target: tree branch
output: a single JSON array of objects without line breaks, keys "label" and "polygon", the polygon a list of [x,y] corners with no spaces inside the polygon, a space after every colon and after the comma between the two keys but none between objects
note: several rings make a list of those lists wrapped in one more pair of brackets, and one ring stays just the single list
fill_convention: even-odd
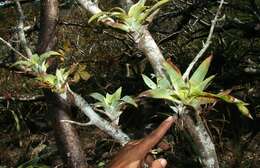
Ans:
[{"label": "tree branch", "polygon": [[114,126],[109,122],[98,115],[91,107],[85,99],[68,88],[68,93],[60,94],[60,96],[64,99],[68,101],[68,99],[67,94],[68,94],[72,95],[74,100],[73,101],[74,105],[75,105],[90,119],[90,123],[91,123],[99,128],[103,131],[105,132],[118,141],[122,145],[124,145],[130,141],[130,139],[128,135],[127,135],[118,128],[115,126]]},{"label": "tree branch", "polygon": [[70,120],[60,120],[60,122],[63,122],[73,124],[80,126],[86,126],[93,125],[93,123],[92,122],[82,123]]},{"label": "tree branch", "polygon": [[0,96],[0,100],[6,101],[10,100],[15,101],[27,102],[32,101],[43,101],[45,100],[45,96],[43,95],[24,95],[14,96],[10,95],[6,95],[4,96]]},{"label": "tree branch", "polygon": [[15,0],[16,6],[17,6],[17,10],[20,16],[19,18],[18,25],[18,34],[22,47],[25,51],[28,58],[29,56],[29,59],[32,55],[31,49],[30,48],[27,43],[24,31],[24,21],[25,17],[20,3],[18,0]]},{"label": "tree branch", "polygon": [[11,44],[2,38],[0,36],[0,41],[3,43],[17,54],[25,59],[29,59],[21,53],[13,47],[12,46]]}]

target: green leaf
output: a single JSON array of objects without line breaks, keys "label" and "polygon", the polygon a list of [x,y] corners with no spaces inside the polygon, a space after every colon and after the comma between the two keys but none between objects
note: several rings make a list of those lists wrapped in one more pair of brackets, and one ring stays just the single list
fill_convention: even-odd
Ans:
[{"label": "green leaf", "polygon": [[80,73],[80,77],[84,80],[86,81],[87,80],[92,76],[86,71],[81,71]]},{"label": "green leaf", "polygon": [[170,79],[170,81],[175,90],[177,91],[179,90],[187,87],[183,79],[182,78],[181,74],[174,68],[168,63],[167,62],[163,62],[165,63],[163,64],[167,73],[166,75],[168,75]]},{"label": "green leaf", "polygon": [[128,18],[129,17],[125,14],[120,12],[112,12],[111,11],[110,16],[114,19],[122,20],[122,21]]},{"label": "green leaf", "polygon": [[46,74],[48,75],[44,75],[36,78],[38,80],[44,83],[46,83],[52,86],[54,86],[56,82],[56,78],[57,80],[56,76],[55,76],[51,74]]},{"label": "green leaf", "polygon": [[113,95],[112,95],[108,93],[107,93],[105,98],[105,102],[107,105],[111,105],[113,100]]},{"label": "green leaf", "polygon": [[121,100],[136,107],[138,107],[138,106],[133,98],[129,96],[123,96],[125,97],[121,98]]},{"label": "green leaf", "polygon": [[142,73],[142,77],[145,83],[149,88],[153,89],[157,88],[157,86],[150,78],[143,74]]},{"label": "green leaf", "polygon": [[80,79],[80,74],[79,73],[75,73],[73,77],[73,81],[76,82],[78,82]]},{"label": "green leaf", "polygon": [[88,22],[89,23],[94,22],[92,21],[96,20],[101,17],[107,14],[109,12],[100,12],[96,14],[91,17]]},{"label": "green leaf", "polygon": [[22,65],[23,66],[29,67],[33,64],[29,61],[22,60],[15,62],[12,66]]},{"label": "green leaf", "polygon": [[128,12],[128,16],[131,17],[137,18],[145,9],[145,5],[144,7],[146,0],[139,0],[136,4],[132,5]]},{"label": "green leaf", "polygon": [[122,88],[123,87],[119,87],[113,95],[114,96],[114,100],[116,100],[116,101],[120,99],[121,98]]},{"label": "green leaf", "polygon": [[191,84],[191,92],[192,92],[196,91],[201,92],[207,88],[212,80],[215,76],[216,75],[213,75],[207,78],[202,82],[195,85],[193,84]]},{"label": "green leaf", "polygon": [[63,80],[63,76],[62,69],[57,69],[56,72],[56,76],[59,81],[62,81]]},{"label": "green leaf", "polygon": [[39,58],[38,54],[33,54],[31,58],[30,59],[31,63],[34,64],[41,64],[40,57]]},{"label": "green leaf", "polygon": [[159,88],[170,89],[171,87],[171,86],[168,80],[164,77],[157,77],[157,87]]},{"label": "green leaf", "polygon": [[39,67],[38,71],[39,73],[42,72],[46,72],[47,70],[47,68],[45,62],[44,62],[39,66],[37,67]]},{"label": "green leaf", "polygon": [[180,103],[179,99],[178,101],[178,97],[177,95],[174,91],[170,89],[165,89],[157,88],[155,89],[148,90],[144,92],[143,92],[138,96],[141,97],[149,97],[159,99],[163,99],[172,101],[178,103]]},{"label": "green leaf", "polygon": [[104,102],[105,97],[101,94],[96,92],[95,93],[91,93],[90,96],[95,99],[101,102]]},{"label": "green leaf", "polygon": [[212,56],[209,56],[209,57],[205,59],[195,71],[189,81],[190,81],[191,84],[194,85],[201,83],[204,79],[208,71],[212,58]]},{"label": "green leaf", "polygon": [[161,0],[159,1],[151,7],[145,12],[144,13],[139,19],[140,21],[144,21],[158,9],[163,5],[169,2],[171,0]]},{"label": "green leaf", "polygon": [[110,12],[119,12],[125,14],[126,14],[126,11],[123,9],[119,7],[115,7],[111,9]]},{"label": "green leaf", "polygon": [[112,28],[120,30],[124,32],[130,32],[131,29],[128,25],[120,23],[114,23],[110,25]]},{"label": "green leaf", "polygon": [[236,105],[241,113],[243,115],[251,119],[253,119],[253,118],[250,113],[248,109],[245,105],[244,103],[237,103]]},{"label": "green leaf", "polygon": [[50,51],[46,52],[40,55],[40,58],[42,62],[49,58],[49,57],[53,56],[57,55],[55,56],[60,56],[61,54],[57,52],[53,51]]}]

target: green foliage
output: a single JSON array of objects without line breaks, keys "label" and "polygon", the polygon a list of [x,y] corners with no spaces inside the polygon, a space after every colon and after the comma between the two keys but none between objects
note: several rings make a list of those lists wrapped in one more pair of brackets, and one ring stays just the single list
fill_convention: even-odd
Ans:
[{"label": "green foliage", "polygon": [[246,103],[236,98],[231,96],[228,91],[224,91],[217,94],[208,93],[204,91],[208,86],[214,77],[214,75],[209,77],[205,79],[207,73],[209,68],[212,57],[210,56],[202,62],[198,68],[194,72],[190,79],[187,81],[183,80],[183,78],[179,70],[176,66],[166,62],[164,63],[165,77],[157,77],[157,84],[147,77],[148,76],[142,75],[143,79],[146,84],[150,89],[150,90],[144,92],[140,95],[155,98],[168,100],[178,104],[184,105],[191,106],[195,109],[198,109],[201,105],[206,104],[210,104],[215,102],[219,100],[222,100],[228,103],[231,103],[236,105],[241,113],[247,117],[252,118],[246,106]]},{"label": "green foliage", "polygon": [[70,72],[65,70],[66,69],[62,68],[56,70],[56,74],[55,75],[49,74],[40,75],[40,76],[36,78],[39,82],[41,82],[44,87],[52,89],[52,91],[62,93],[60,92],[64,92],[66,84],[68,80],[68,76],[70,75]]},{"label": "green foliage", "polygon": [[148,17],[152,15],[163,5],[170,1],[171,0],[161,0],[152,6],[145,6],[146,0],[139,0],[136,4],[132,5],[128,12],[127,13],[124,9],[117,7],[113,8],[108,12],[101,12],[97,14],[92,16],[89,20],[89,23],[95,21],[99,22],[105,19],[111,18],[116,22],[110,26],[114,27],[113,28],[121,30],[125,32],[137,31],[140,30],[141,26],[146,23]]},{"label": "green foliage", "polygon": [[129,96],[125,96],[121,98],[122,88],[123,87],[120,87],[112,94],[107,93],[106,96],[103,95],[99,93],[94,93],[90,94],[90,96],[99,101],[95,103],[96,108],[101,108],[102,110],[101,112],[107,115],[111,120],[112,121],[118,124],[118,119],[122,112],[121,111],[122,105],[126,103],[134,106],[137,107],[137,105],[134,99]]},{"label": "green foliage", "polygon": [[55,92],[60,92],[58,93],[64,92],[66,88],[66,84],[67,84],[69,80],[68,78],[71,74],[75,74],[72,81],[77,83],[80,79],[87,80],[90,78],[90,74],[86,71],[86,66],[81,64],[77,64],[72,66],[68,71],[64,68],[56,69],[56,71],[55,75],[46,73],[49,66],[47,59],[54,55],[61,56],[63,55],[59,53],[54,51],[50,51],[45,53],[41,55],[36,54],[32,55],[32,57],[26,60],[21,60],[16,62],[13,66],[23,66],[21,67],[27,70],[25,71],[30,71],[34,73],[36,76],[36,80],[40,82],[41,87],[48,88]]},{"label": "green foliage", "polygon": [[52,56],[61,56],[61,54],[57,52],[53,51],[48,51],[50,52],[43,53],[43,54],[39,56],[38,54],[33,54],[32,57],[26,60],[21,60],[16,62],[13,66],[22,66],[26,67],[28,71],[31,71],[37,73],[45,73],[47,70],[49,66],[47,59],[51,57]]}]

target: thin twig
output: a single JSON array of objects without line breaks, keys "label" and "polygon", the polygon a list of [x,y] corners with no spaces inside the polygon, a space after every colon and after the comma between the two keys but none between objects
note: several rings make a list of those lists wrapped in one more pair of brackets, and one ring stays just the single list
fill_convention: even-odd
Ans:
[{"label": "thin twig", "polygon": [[27,60],[29,59],[21,53],[13,47],[12,46],[11,44],[2,38],[0,36],[0,41],[2,42],[8,47],[12,50],[17,54]]},{"label": "thin twig", "polygon": [[82,126],[86,126],[93,125],[93,123],[91,121],[86,123],[82,123],[70,120],[60,120],[60,122],[63,122],[77,125]]},{"label": "thin twig", "polygon": [[213,34],[216,23],[218,19],[218,17],[220,14],[221,9],[224,2],[224,0],[221,0],[221,1],[215,16],[213,20],[212,19],[212,23],[211,26],[210,31],[205,44],[203,44],[203,47],[196,56],[193,60],[189,65],[189,66],[185,72],[182,79],[187,80],[192,69],[197,62],[202,56],[205,52],[211,43],[211,39]]}]

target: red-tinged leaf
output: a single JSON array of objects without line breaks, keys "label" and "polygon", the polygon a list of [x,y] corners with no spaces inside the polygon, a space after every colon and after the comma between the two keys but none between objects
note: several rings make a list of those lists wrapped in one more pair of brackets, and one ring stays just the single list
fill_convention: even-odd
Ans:
[{"label": "red-tinged leaf", "polygon": [[222,95],[229,95],[232,91],[232,89],[229,89],[222,91],[219,93],[217,94]]},{"label": "red-tinged leaf", "polygon": [[207,73],[212,59],[212,55],[210,56],[203,61],[200,65],[195,71],[190,79],[190,83],[193,84],[191,85],[201,83],[204,79]]},{"label": "red-tinged leaf", "polygon": [[193,101],[192,99],[192,104],[200,105],[209,104],[215,103],[218,99],[217,98],[209,97],[196,97]]},{"label": "red-tinged leaf", "polygon": [[220,94],[215,94],[207,93],[203,92],[205,96],[214,98],[214,97],[224,101],[228,103],[230,103],[235,104],[238,108],[238,109],[241,113],[243,115],[252,119],[252,115],[251,117],[249,110],[246,107],[247,103],[243,102],[243,101],[236,98],[230,95],[228,95],[226,94],[230,91],[228,89],[227,91],[219,93]]}]

